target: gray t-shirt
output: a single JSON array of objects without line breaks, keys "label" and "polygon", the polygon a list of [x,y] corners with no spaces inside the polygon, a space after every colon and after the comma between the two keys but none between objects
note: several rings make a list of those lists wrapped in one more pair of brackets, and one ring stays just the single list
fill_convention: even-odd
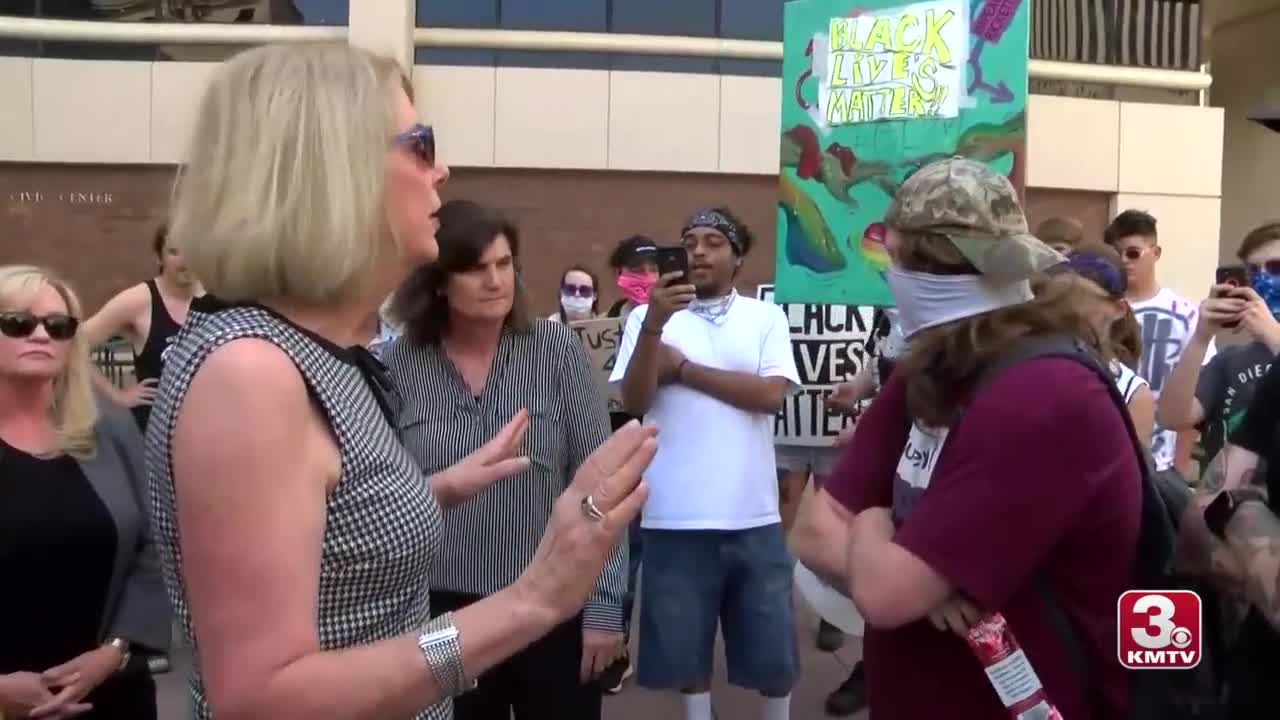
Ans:
[{"label": "gray t-shirt", "polygon": [[1264,343],[1256,342],[1224,348],[1202,368],[1196,390],[1196,398],[1204,408],[1205,418],[1199,429],[1202,434],[1203,461],[1206,466],[1223,447],[1225,438],[1239,425],[1253,397],[1257,386],[1273,360],[1274,355]]}]

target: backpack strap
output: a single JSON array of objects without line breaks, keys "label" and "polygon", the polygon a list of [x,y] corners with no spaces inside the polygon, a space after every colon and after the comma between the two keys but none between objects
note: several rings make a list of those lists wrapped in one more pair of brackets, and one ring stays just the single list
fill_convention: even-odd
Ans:
[{"label": "backpack strap", "polygon": [[[1026,338],[986,368],[980,376],[974,388],[980,388],[1006,370],[1023,362],[1041,358],[1061,358],[1070,359],[1091,370],[1107,390],[1109,396],[1121,414],[1142,475],[1142,515],[1134,580],[1142,581],[1153,566],[1165,571],[1172,564],[1172,554],[1168,539],[1174,533],[1169,523],[1167,507],[1155,483],[1154,467],[1135,428],[1126,403],[1105,361],[1079,338],[1062,335],[1047,335]],[[1096,707],[1096,678],[1081,638],[1047,576],[1039,576],[1033,580],[1035,589],[1045,606],[1047,615],[1069,658],[1089,707]]]}]

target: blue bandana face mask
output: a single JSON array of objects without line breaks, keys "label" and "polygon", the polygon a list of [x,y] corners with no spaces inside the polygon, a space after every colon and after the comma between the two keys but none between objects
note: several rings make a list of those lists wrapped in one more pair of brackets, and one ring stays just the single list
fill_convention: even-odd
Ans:
[{"label": "blue bandana face mask", "polygon": [[1273,316],[1280,317],[1280,277],[1262,270],[1252,273],[1251,286],[1267,305]]}]

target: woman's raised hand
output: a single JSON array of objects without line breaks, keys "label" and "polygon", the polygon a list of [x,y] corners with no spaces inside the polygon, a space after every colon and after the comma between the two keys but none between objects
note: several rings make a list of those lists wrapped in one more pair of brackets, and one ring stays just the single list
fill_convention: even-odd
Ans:
[{"label": "woman's raised hand", "polygon": [[431,477],[432,490],[441,506],[447,508],[463,502],[498,481],[522,473],[530,466],[529,457],[520,455],[523,439],[530,425],[529,411],[522,408],[490,441],[455,464]]},{"label": "woman's raised hand", "polygon": [[569,487],[559,496],[535,555],[517,583],[532,602],[564,621],[581,609],[595,584],[610,550],[643,506],[648,490],[641,477],[657,450],[657,430],[632,421],[617,431],[582,463]]}]

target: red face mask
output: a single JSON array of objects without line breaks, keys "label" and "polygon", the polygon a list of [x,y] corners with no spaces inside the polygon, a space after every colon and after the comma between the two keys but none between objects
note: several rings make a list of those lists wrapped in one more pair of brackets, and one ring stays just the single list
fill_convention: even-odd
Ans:
[{"label": "red face mask", "polygon": [[656,277],[648,273],[638,273],[630,271],[624,271],[617,276],[617,287],[625,298],[634,305],[648,304],[650,291],[656,283]]}]

